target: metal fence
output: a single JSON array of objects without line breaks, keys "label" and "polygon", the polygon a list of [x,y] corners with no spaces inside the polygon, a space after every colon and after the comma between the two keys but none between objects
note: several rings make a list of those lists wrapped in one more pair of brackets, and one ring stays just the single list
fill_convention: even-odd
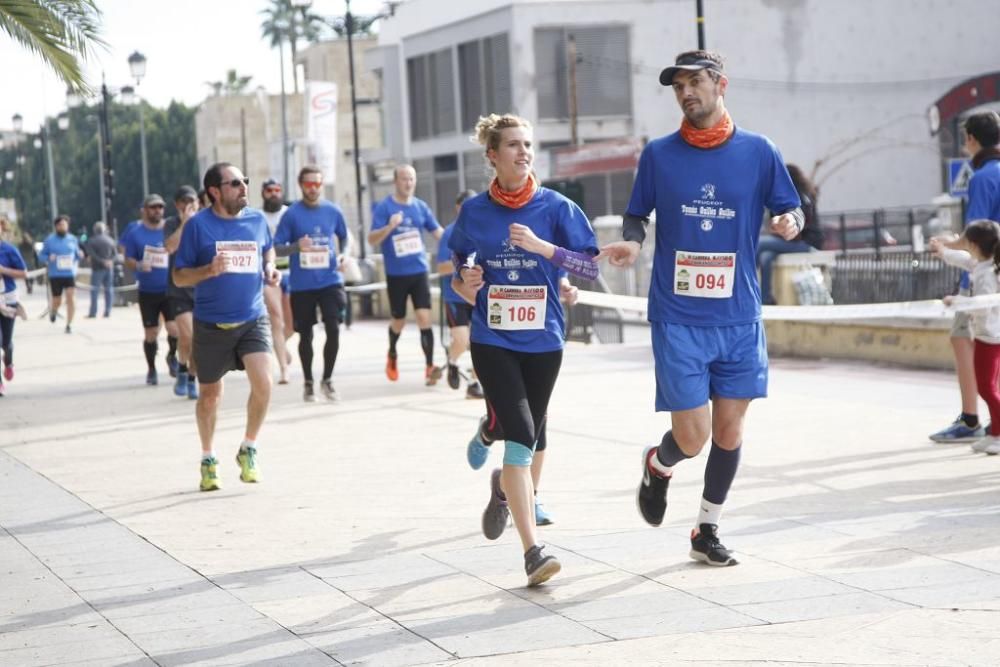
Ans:
[{"label": "metal fence", "polygon": [[880,250],[875,249],[845,253],[837,257],[835,266],[831,269],[833,300],[839,304],[879,303],[935,299],[955,292],[961,271],[947,264],[928,252],[914,252],[909,248]]}]

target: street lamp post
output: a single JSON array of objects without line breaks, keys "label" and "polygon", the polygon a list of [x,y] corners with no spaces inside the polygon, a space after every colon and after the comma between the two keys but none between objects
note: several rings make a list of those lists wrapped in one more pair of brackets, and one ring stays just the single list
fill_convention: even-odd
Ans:
[{"label": "street lamp post", "polygon": [[[144,121],[144,108],[141,100],[136,95],[136,102],[139,107],[141,160],[142,171],[143,193],[144,198],[148,195],[149,191],[147,157]],[[140,85],[141,79],[145,76],[146,66],[146,59],[144,55],[137,51],[129,56],[128,61],[131,73],[136,82],[136,88]]]}]

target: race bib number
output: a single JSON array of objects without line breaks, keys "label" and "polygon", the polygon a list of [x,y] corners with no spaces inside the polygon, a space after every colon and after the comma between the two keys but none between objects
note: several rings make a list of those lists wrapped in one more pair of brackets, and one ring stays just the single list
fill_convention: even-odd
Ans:
[{"label": "race bib number", "polygon": [[314,250],[306,250],[300,251],[300,267],[304,269],[316,270],[321,269],[330,269],[330,255],[328,247]]},{"label": "race bib number", "polygon": [[229,259],[225,273],[260,273],[258,245],[255,241],[216,241],[216,254],[226,253]]},{"label": "race bib number", "polygon": [[537,330],[544,329],[547,303],[547,286],[524,286],[490,285],[488,293],[487,315],[489,328],[500,330]]},{"label": "race bib number", "polygon": [[56,268],[59,270],[73,270],[74,266],[74,255],[70,254],[66,255],[57,255],[56,260]]},{"label": "race bib number", "polygon": [[164,269],[168,268],[169,259],[169,255],[164,248],[146,245],[144,248],[143,259],[142,261],[149,264],[152,269]]},{"label": "race bib number", "polygon": [[674,295],[708,298],[731,298],[733,291],[736,257],[735,253],[705,253],[676,251],[674,273]]},{"label": "race bib number", "polygon": [[394,249],[396,257],[403,257],[422,253],[424,249],[423,243],[420,234],[419,230],[410,230],[393,236]]}]

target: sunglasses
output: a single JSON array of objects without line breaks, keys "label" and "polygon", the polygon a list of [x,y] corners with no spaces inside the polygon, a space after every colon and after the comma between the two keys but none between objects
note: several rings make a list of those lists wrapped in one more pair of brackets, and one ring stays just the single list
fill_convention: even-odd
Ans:
[{"label": "sunglasses", "polygon": [[235,178],[229,181],[224,181],[219,185],[228,185],[234,188],[238,188],[242,185],[245,186],[249,186],[250,180],[247,176],[242,179]]},{"label": "sunglasses", "polygon": [[301,184],[303,188],[318,188],[322,187],[322,181],[303,181]]},{"label": "sunglasses", "polygon": [[267,194],[279,194],[283,191],[281,187],[268,187],[263,191]]},{"label": "sunglasses", "polygon": [[161,209],[165,208],[164,204],[153,204],[148,206],[145,208],[154,209]]}]

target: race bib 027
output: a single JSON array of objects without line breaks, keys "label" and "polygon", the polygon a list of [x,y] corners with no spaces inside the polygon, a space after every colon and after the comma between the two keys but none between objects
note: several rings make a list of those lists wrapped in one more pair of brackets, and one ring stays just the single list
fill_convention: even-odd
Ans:
[{"label": "race bib 027", "polygon": [[259,253],[257,243],[253,241],[216,241],[216,254],[225,254],[229,260],[226,267],[226,273],[259,273],[261,269],[259,262]]}]

